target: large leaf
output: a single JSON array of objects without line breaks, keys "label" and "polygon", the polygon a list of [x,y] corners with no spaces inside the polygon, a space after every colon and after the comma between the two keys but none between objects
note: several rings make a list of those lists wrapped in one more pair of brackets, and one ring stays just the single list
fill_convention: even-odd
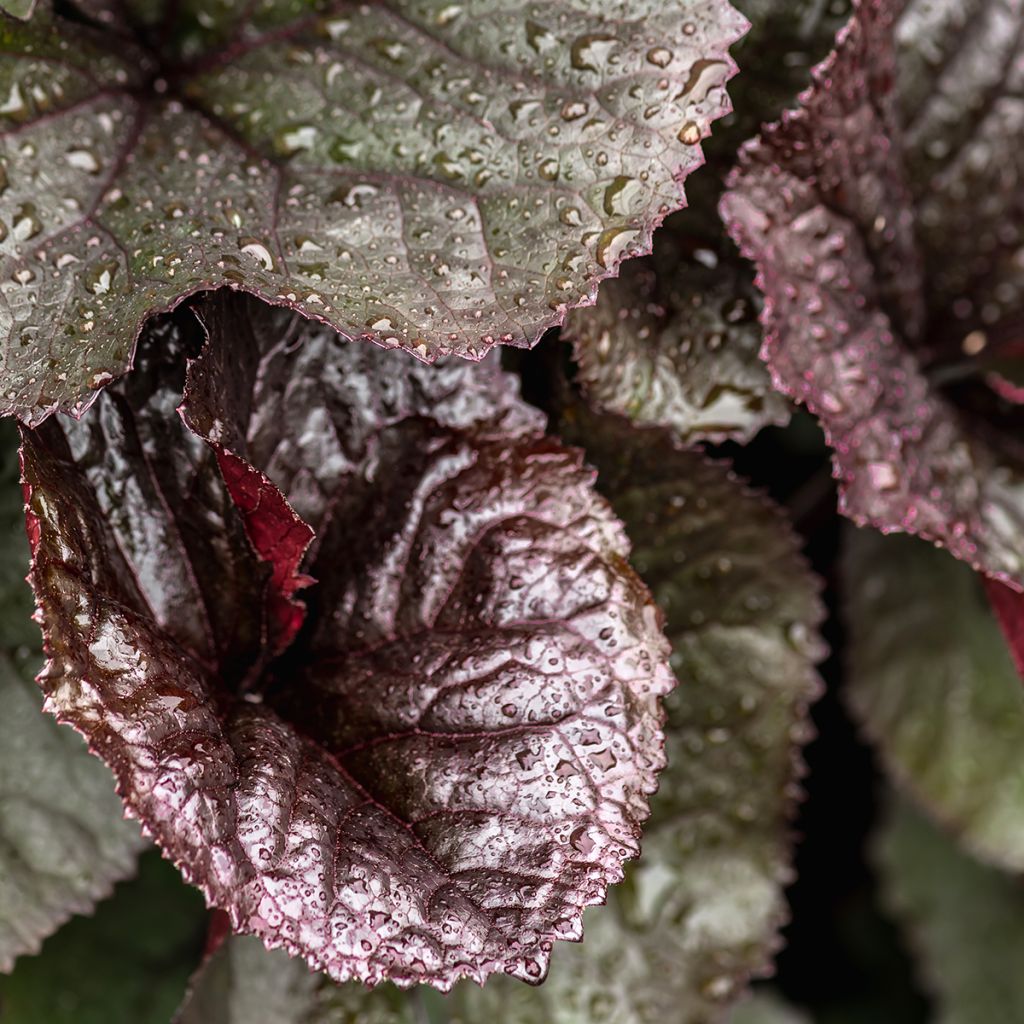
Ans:
[{"label": "large leaf", "polygon": [[1024,945],[1024,892],[1018,878],[975,862],[906,803],[897,803],[877,841],[877,857],[888,902],[906,927],[918,955],[922,978],[937,1000],[936,1024],[971,1024],[1019,1020],[1024,1014],[1024,974],[1021,970],[1021,950]]},{"label": "large leaf", "polygon": [[953,828],[967,847],[984,858],[1017,871],[1024,870],[1024,698],[1011,656],[1003,645],[980,579],[966,567],[917,539],[850,530],[843,562],[849,645],[848,702],[897,780],[918,797],[938,820]]},{"label": "large leaf", "polygon": [[3,430],[5,464],[0,493],[0,529],[5,543],[0,569],[0,767],[0,971],[10,971],[17,956],[38,951],[41,942],[73,914],[91,911],[96,900],[108,894],[114,882],[131,873],[142,842],[137,825],[125,821],[108,769],[90,755],[79,738],[41,713],[42,698],[30,677],[39,664],[37,627],[31,620],[31,595],[23,579],[29,565],[16,463],[16,440],[12,426]]},{"label": "large leaf", "polygon": [[[538,415],[518,404],[511,377],[461,361],[435,368],[356,342],[251,300],[221,296],[222,314],[206,309],[211,355],[194,364],[187,417],[200,422],[218,345],[239,353],[232,377],[221,379],[220,436],[245,438],[251,473],[276,478],[319,529],[306,563],[318,580],[305,629],[277,661],[280,633],[250,634],[280,577],[257,542],[249,546],[239,531],[260,537],[260,508],[233,509],[211,459],[184,458],[175,480],[146,464],[154,411],[168,406],[159,374],[150,400],[137,374],[103,397],[80,423],[53,420],[22,435],[31,524],[37,537],[32,577],[48,640],[50,662],[41,680],[55,713],[81,730],[116,771],[124,798],[190,880],[242,930],[293,951],[340,980],[451,983],[501,970],[535,981],[543,977],[554,939],[579,937],[582,907],[599,901],[638,847],[639,827],[663,759],[659,700],[673,683],[652,598],[625,562],[629,543],[577,454],[541,436]],[[117,477],[94,470],[95,437],[103,433],[105,459],[127,467]],[[167,338],[154,333],[155,362],[175,362]],[[280,413],[282,402],[315,429],[297,433]],[[149,479],[164,479],[161,510],[149,500]],[[251,419],[233,421],[242,393],[249,395]],[[203,521],[202,550],[189,547],[195,520]],[[198,621],[165,612],[191,601]],[[163,442],[188,454],[190,433]]]},{"label": "large leaf", "polygon": [[749,492],[722,466],[674,448],[662,432],[635,432],[615,421],[591,418],[577,410],[575,422],[562,425],[586,438],[603,471],[598,479],[632,534],[637,564],[668,614],[668,632],[675,644],[674,663],[683,682],[666,700],[668,761],[645,834],[643,856],[609,897],[609,906],[588,911],[583,945],[558,947],[545,985],[532,989],[495,977],[482,990],[465,983],[444,999],[379,989],[369,996],[355,986],[337,987],[307,978],[301,964],[265,954],[250,942],[233,938],[200,975],[180,1024],[215,1019],[260,1022],[256,1005],[292,1008],[280,1019],[308,1024],[375,1021],[402,1024],[421,1020],[461,1022],[500,1020],[505,1024],[636,1024],[669,1020],[683,1024],[719,1020],[751,974],[767,972],[785,910],[782,888],[790,877],[788,823],[799,771],[797,748],[809,733],[805,712],[818,687],[812,663],[822,650],[814,630],[822,615],[816,586],[799,555],[794,538],[775,509]]},{"label": "large leaf", "polygon": [[[912,532],[941,543],[958,557],[1019,589],[1024,581],[1024,480],[1015,419],[1009,425],[992,391],[972,383],[940,391],[938,381],[951,378],[949,363],[986,349],[991,334],[1011,335],[1020,315],[1020,196],[1021,24],[1018,6],[1000,0],[897,3],[893,0],[861,0],[834,53],[815,71],[814,84],[793,110],[746,148],[723,210],[744,253],[756,262],[764,295],[765,355],[778,385],[818,415],[833,445],[842,510],[859,523]],[[962,31],[964,15],[978,31]]]},{"label": "large leaf", "polygon": [[[98,905],[93,916],[76,918],[47,940],[38,956],[20,959],[12,975],[0,978],[0,1019],[6,1024],[167,1024],[184,990],[189,973],[200,955],[207,917],[201,896],[186,886],[175,869],[152,850],[140,857],[138,877],[118,885],[112,897]],[[223,1024],[219,1018],[209,1017],[203,1024]]]},{"label": "large leaf", "polygon": [[683,201],[679,182],[702,161],[700,141],[728,106],[724,85],[735,69],[726,50],[746,25],[725,0],[560,1],[553,6],[401,0],[385,4],[269,0],[250,6],[82,2],[100,28],[42,10],[27,24],[4,18],[0,34],[4,182],[0,202],[1,410],[36,420],[55,408],[88,404],[93,390],[126,371],[143,318],[195,291],[224,285],[245,289],[388,347],[400,346],[429,359],[448,351],[479,359],[496,342],[531,344],[572,307],[586,301],[626,255],[647,249],[655,226]]}]

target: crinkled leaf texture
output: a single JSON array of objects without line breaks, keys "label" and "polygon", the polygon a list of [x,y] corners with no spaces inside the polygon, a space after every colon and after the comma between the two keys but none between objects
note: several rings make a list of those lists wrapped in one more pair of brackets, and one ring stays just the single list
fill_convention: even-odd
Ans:
[{"label": "crinkled leaf texture", "polygon": [[[179,393],[184,327],[155,332],[135,374],[103,396],[80,422],[53,419],[24,435],[24,471],[35,543],[32,578],[47,637],[48,666],[40,678],[53,711],[82,731],[114,769],[125,801],[183,872],[241,930],[299,955],[338,980],[451,983],[501,970],[533,982],[543,978],[554,939],[579,939],[583,907],[600,901],[633,855],[663,759],[660,699],[674,684],[651,595],[626,563],[629,542],[578,454],[543,436],[541,416],[517,399],[512,377],[459,360],[435,367],[338,336],[289,312],[223,291],[203,310],[208,350],[191,368],[183,415],[211,438],[205,444],[169,416]],[[260,542],[264,508],[275,523],[286,499],[317,532],[304,564],[319,582],[309,591],[310,614],[282,657],[280,609],[295,582]],[[254,509],[235,507],[216,465],[226,450],[277,496]]]},{"label": "crinkled leaf texture", "polygon": [[683,202],[680,183],[702,160],[700,141],[729,106],[724,85],[735,69],[727,50],[746,25],[726,0],[560,0],[553,4],[399,0],[372,4],[279,0],[247,5],[83,1],[60,6],[97,20],[89,26],[42,8],[28,24],[5,18],[0,27],[0,124],[5,184],[0,199],[0,314],[2,410],[35,421],[55,408],[82,407],[101,386],[128,370],[142,320],[193,292],[224,285],[245,290],[327,322],[349,336],[402,347],[427,359],[450,352],[478,359],[495,343],[532,344],[572,306],[592,301],[597,285],[629,254],[649,250],[652,229]]},{"label": "crinkled leaf texture", "polygon": [[673,231],[661,229],[653,256],[626,264],[618,279],[604,284],[596,305],[571,312],[563,328],[561,337],[573,343],[579,382],[593,405],[625,416],[639,424],[670,427],[684,441],[748,441],[762,426],[788,421],[788,402],[773,389],[767,370],[757,359],[761,336],[754,295],[742,269],[720,264],[712,239],[706,245],[687,220]]},{"label": "crinkled leaf texture", "polygon": [[987,602],[981,580],[965,566],[919,540],[850,529],[842,564],[849,641],[847,700],[853,714],[877,746],[892,775],[979,857],[1012,870],[1024,872],[1024,693]]},{"label": "crinkled leaf texture", "polygon": [[935,1024],[975,1024],[979,1022],[1014,1021],[1024,1017],[1024,974],[1020,969],[1021,948],[1024,943],[1024,897],[1019,878],[975,862],[908,804],[898,801],[876,842],[875,857],[887,903],[906,929],[918,961],[921,979],[936,999]]},{"label": "crinkled leaf texture", "polygon": [[[1024,152],[1018,144],[1024,108],[1024,63],[1019,5],[1005,0],[910,0],[860,0],[832,55],[814,71],[814,83],[793,110],[746,147],[722,209],[743,252],[756,263],[765,297],[763,354],[780,389],[807,405],[822,421],[834,450],[842,511],[861,524],[908,531],[940,543],[961,559],[1019,590],[1024,582],[1024,463],[1017,439],[1020,424],[982,383],[939,388],[950,366],[1018,335],[1024,292],[1021,261]],[[975,407],[978,386],[986,389],[980,414]]]},{"label": "crinkled leaf texture", "polygon": [[[592,417],[578,408],[560,424],[571,436],[588,440],[588,455],[600,465],[599,484],[625,521],[635,546],[635,561],[667,614],[681,686],[666,699],[668,761],[645,833],[643,858],[609,896],[609,905],[588,911],[584,944],[556,949],[549,979],[535,989],[492,978],[482,990],[464,983],[443,999],[427,992],[365,991],[309,979],[302,965],[266,953],[247,940],[231,939],[198,977],[180,1024],[210,1020],[262,1022],[256,1004],[283,1008],[281,1020],[315,1024],[346,1022],[408,1024],[424,1019],[466,1022],[500,1020],[505,1024],[661,1024],[666,1020],[687,1024],[721,1019],[749,976],[767,972],[785,907],[782,889],[790,877],[788,823],[800,770],[797,749],[809,734],[807,706],[819,689],[812,661],[823,652],[815,629],[822,616],[817,584],[807,570],[792,534],[775,508],[745,489],[723,466],[676,448],[663,431],[635,431],[619,420]],[[249,980],[261,995],[254,1001],[247,991]]]},{"label": "crinkled leaf texture", "polygon": [[90,755],[79,738],[40,713],[41,698],[30,679],[39,662],[37,628],[31,621],[31,595],[23,579],[28,566],[13,426],[7,425],[0,436],[5,445],[0,502],[0,533],[4,541],[1,575],[3,620],[0,624],[0,972],[10,971],[17,956],[38,951],[40,943],[75,913],[91,912],[96,900],[108,894],[114,883],[132,873],[142,841],[137,825],[125,821],[108,769]]}]

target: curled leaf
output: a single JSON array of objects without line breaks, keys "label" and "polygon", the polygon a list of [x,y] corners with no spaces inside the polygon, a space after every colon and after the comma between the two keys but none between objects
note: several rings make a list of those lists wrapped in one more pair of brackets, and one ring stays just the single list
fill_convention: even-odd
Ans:
[{"label": "curled leaf", "polygon": [[[40,680],[57,715],[78,727],[115,770],[124,799],[183,872],[241,930],[288,949],[339,980],[427,982],[445,990],[462,975],[481,980],[494,970],[540,981],[556,938],[579,939],[582,908],[599,901],[638,847],[639,828],[663,760],[659,700],[672,686],[665,642],[649,594],[625,562],[629,543],[577,454],[545,438],[497,369],[460,362],[432,368],[367,345],[345,343],[332,332],[248,300],[223,298],[223,317],[206,310],[210,354],[248,316],[257,353],[210,392],[211,355],[194,362],[183,415],[210,428],[208,446],[178,424],[180,451],[201,447],[184,478],[207,502],[179,503],[180,480],[167,481],[162,514],[143,493],[126,495],[122,517],[104,515],[104,480],[90,473],[90,434],[119,415],[124,443],[110,430],[103,451],[145,476],[133,438],[147,435],[153,404],[130,392],[137,375],[103,397],[80,423],[54,420],[24,434],[24,477],[37,536],[32,577],[47,636],[48,666]],[[307,592],[308,620],[280,657],[274,628],[232,634],[230,624],[271,623],[280,574],[253,537],[260,509],[235,508],[214,466],[233,438],[246,440],[242,458],[256,475],[282,482],[272,514],[291,496],[317,529],[305,566],[319,582]],[[182,517],[205,518],[204,543],[221,552],[208,565],[194,563]],[[277,411],[285,407],[322,428],[313,434],[294,433]],[[169,601],[190,594],[194,622],[162,614]],[[215,438],[203,412],[215,406],[224,431]],[[249,417],[239,416],[238,395],[249,395]]]},{"label": "curled leaf", "polygon": [[561,428],[588,441],[588,454],[601,465],[600,485],[626,522],[644,577],[668,613],[667,629],[682,685],[667,698],[666,742],[669,758],[644,836],[644,856],[610,895],[608,906],[588,910],[584,944],[558,947],[545,985],[533,989],[493,977],[483,989],[464,983],[443,999],[422,990],[405,995],[382,988],[368,995],[356,986],[335,986],[306,977],[301,965],[259,949],[248,939],[231,939],[199,975],[180,1024],[212,1017],[253,1021],[245,978],[266,979],[275,991],[259,1001],[266,1006],[287,1000],[305,1024],[349,1021],[409,1024],[424,1018],[452,1023],[499,1019],[505,1024],[605,1024],[695,1024],[720,1017],[739,995],[748,976],[767,972],[784,911],[783,886],[790,877],[788,823],[799,773],[798,747],[808,736],[807,705],[819,689],[812,662],[823,652],[815,631],[822,614],[816,586],[797,551],[796,541],[775,509],[745,489],[723,466],[676,448],[663,431],[641,431],[577,410],[575,422],[564,421]]},{"label": "curled leaf", "polygon": [[143,319],[197,291],[222,286],[243,289],[333,325],[348,336],[404,348],[428,360],[448,352],[479,359],[494,343],[532,344],[570,308],[586,302],[626,256],[649,249],[652,230],[683,201],[679,182],[702,161],[700,141],[729,106],[724,85],[735,69],[727,50],[746,25],[726,0],[600,3],[438,5],[410,0],[375,5],[273,1],[254,8],[176,4],[154,19],[147,5],[90,2],[77,5],[88,24],[45,9],[29,23],[4,23],[0,79],[3,185],[0,195],[0,408],[35,422],[57,408],[84,408],[101,386],[128,370]]},{"label": "curled leaf", "polygon": [[1012,413],[995,403],[986,385],[982,412],[975,409],[971,359],[1019,322],[1022,283],[1019,261],[1021,151],[1017,144],[1021,81],[1020,19],[1000,0],[979,0],[970,16],[978,32],[960,31],[967,9],[956,2],[860,0],[832,55],[814,71],[814,83],[793,110],[746,147],[722,207],[735,240],[758,267],[758,281],[766,296],[764,352],[777,386],[819,416],[833,447],[841,510],[860,524],[907,531],[940,543],[955,555],[1018,590],[1024,583],[1024,473]]},{"label": "curled leaf", "polygon": [[0,480],[0,527],[4,540],[4,555],[0,565],[0,599],[4,613],[0,629],[0,973],[12,970],[16,957],[38,952],[41,942],[74,914],[91,912],[97,900],[109,894],[113,884],[133,872],[142,841],[137,826],[125,820],[108,770],[86,750],[79,738],[41,713],[41,699],[30,678],[38,663],[38,629],[31,621],[31,596],[23,578],[29,564],[18,481],[14,430],[8,424],[2,432],[4,464]]}]

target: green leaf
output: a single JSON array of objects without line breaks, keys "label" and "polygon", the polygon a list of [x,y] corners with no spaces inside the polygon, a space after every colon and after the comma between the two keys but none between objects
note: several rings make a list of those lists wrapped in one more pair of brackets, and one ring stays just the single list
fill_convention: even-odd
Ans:
[{"label": "green leaf", "polygon": [[20,20],[28,20],[32,15],[36,6],[37,0],[3,0],[0,4],[0,11]]},{"label": "green leaf", "polygon": [[[589,455],[602,468],[598,483],[631,533],[634,562],[668,616],[666,632],[675,644],[674,664],[682,684],[667,698],[666,746],[669,758],[646,830],[641,861],[627,867],[625,881],[610,892],[607,906],[586,911],[583,945],[559,944],[553,952],[549,978],[538,988],[495,976],[482,988],[460,983],[448,998],[425,992],[403,999],[386,986],[374,991],[371,1002],[359,989],[318,982],[305,992],[311,1016],[296,1018],[304,1024],[375,1021],[404,1024],[425,1020],[466,1024],[498,1019],[504,1024],[662,1024],[696,1024],[715,1018],[739,995],[748,976],[767,973],[785,911],[783,887],[790,878],[788,825],[799,772],[798,746],[808,738],[807,707],[819,689],[813,663],[823,652],[815,630],[822,616],[817,587],[798,552],[796,540],[774,507],[745,488],[725,467],[674,447],[663,431],[635,431],[618,422],[577,411],[560,425],[568,439],[587,438]],[[230,998],[222,959],[218,993],[203,992],[210,983],[201,976],[182,1024],[198,1024],[194,1000],[211,997],[224,1018]],[[302,986],[301,971],[280,958],[245,970],[260,977],[277,970],[280,987]],[[248,952],[223,954],[232,964],[251,963]],[[235,986],[248,984],[236,973]]]},{"label": "green leaf", "polygon": [[774,390],[766,367],[758,360],[762,332],[756,316],[760,305],[746,270],[732,261],[720,265],[714,238],[701,239],[685,221],[689,233],[659,231],[653,257],[628,263],[618,279],[604,283],[596,306],[573,311],[567,319],[561,337],[573,343],[579,381],[589,400],[599,408],[626,416],[638,424],[667,426],[686,442],[736,440],[745,443],[764,425],[782,425],[789,419],[788,402]]},{"label": "green leaf", "polygon": [[150,4],[113,5],[90,2],[80,6],[108,25],[96,28],[43,11],[27,25],[6,20],[0,28],[0,159],[5,171],[0,203],[0,409],[36,421],[52,410],[88,404],[94,390],[127,371],[142,320],[196,291],[219,286],[238,287],[327,322],[347,335],[405,348],[428,360],[448,351],[477,359],[496,343],[531,344],[575,306],[587,301],[626,256],[649,249],[652,230],[683,201],[679,182],[703,161],[699,143],[729,106],[724,86],[734,69],[727,50],[746,25],[726,0],[618,0],[559,0],[551,4],[401,0],[362,6],[310,0],[267,0],[257,5],[171,5],[168,18],[151,19]]},{"label": "green leaf", "polygon": [[[12,1024],[166,1024],[182,994],[190,970],[200,953],[207,917],[201,896],[182,881],[176,870],[153,851],[140,858],[138,878],[119,885],[112,898],[100,905],[93,917],[76,919],[47,941],[40,955],[20,961],[10,978],[0,978],[0,1021]],[[203,1024],[222,1024],[218,1018],[208,1018]]]},{"label": "green leaf", "polygon": [[937,1024],[975,1024],[1024,1020],[1024,973],[1021,969],[1021,951],[1024,946],[1024,892],[1019,879],[974,861],[906,803],[898,802],[878,839],[875,852],[888,902],[905,927],[919,956],[921,975],[938,1002]]},{"label": "green leaf", "polygon": [[29,561],[16,468],[16,441],[11,423],[2,425],[3,472],[0,490],[0,528],[4,541],[0,572],[0,971],[10,971],[17,956],[37,951],[42,940],[75,913],[90,912],[96,900],[108,894],[114,882],[132,873],[142,841],[137,824],[125,821],[109,770],[88,752],[78,735],[41,713],[42,695],[31,677],[41,662],[38,627],[32,622],[31,594],[23,579]]},{"label": "green leaf", "polygon": [[892,776],[927,807],[936,819],[948,824],[977,856],[1011,869],[1024,871],[1024,691],[990,608],[979,575],[947,554],[915,538],[850,529],[842,562],[849,647],[848,705],[878,749]]},{"label": "green leaf", "polygon": [[737,1006],[728,1020],[728,1024],[809,1024],[810,1018],[771,994],[758,993],[751,999]]}]

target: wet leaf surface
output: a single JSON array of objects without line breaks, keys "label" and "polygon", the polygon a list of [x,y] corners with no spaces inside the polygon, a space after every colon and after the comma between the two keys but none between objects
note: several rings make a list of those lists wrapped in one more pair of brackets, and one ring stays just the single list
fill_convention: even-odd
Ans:
[{"label": "wet leaf surface", "polygon": [[23,579],[29,563],[17,476],[16,435],[9,423],[0,434],[3,444],[3,471],[0,477],[0,527],[5,545],[0,570],[0,743],[0,971],[11,971],[17,957],[37,952],[42,941],[74,914],[90,912],[97,900],[109,894],[114,883],[132,873],[142,842],[137,824],[125,821],[109,770],[89,754],[79,737],[41,713],[42,697],[31,678],[40,665],[38,628],[31,620],[31,594]]},{"label": "wet leaf surface", "polygon": [[242,10],[235,5],[90,3],[77,5],[89,25],[42,10],[28,24],[6,18],[0,27],[0,164],[0,316],[2,409],[32,419],[93,400],[95,390],[126,371],[143,319],[196,291],[221,286],[244,289],[332,324],[347,335],[407,349],[425,359],[452,352],[478,359],[495,343],[532,344],[631,255],[649,248],[653,228],[683,201],[679,182],[703,161],[699,142],[728,107],[724,85],[734,70],[726,48],[742,34],[745,21],[723,0],[663,4],[647,0],[502,5],[415,0],[369,5],[268,0]]},{"label": "wet leaf surface", "polygon": [[849,531],[844,561],[846,617],[850,638],[847,702],[894,778],[925,805],[936,819],[958,834],[962,844],[986,860],[1016,871],[1024,870],[1024,691],[989,606],[981,579],[967,567],[912,537],[883,537],[869,531]]},{"label": "wet leaf surface", "polygon": [[667,627],[681,684],[667,699],[666,745],[669,758],[644,836],[644,854],[604,906],[587,911],[583,945],[557,947],[547,981],[535,989],[494,977],[481,989],[465,982],[445,998],[421,989],[407,995],[385,988],[373,992],[309,979],[301,964],[259,950],[250,940],[231,939],[199,977],[180,1024],[198,1024],[205,1012],[252,1024],[246,978],[257,975],[274,989],[260,1001],[269,1007],[288,1002],[301,1024],[449,1022],[463,1024],[498,1018],[505,1024],[598,1024],[718,1021],[741,992],[749,975],[768,972],[786,907],[781,889],[789,877],[789,823],[799,772],[799,745],[808,738],[807,706],[819,689],[812,662],[823,654],[815,629],[822,615],[815,582],[798,554],[796,542],[775,508],[743,487],[723,466],[675,448],[662,431],[635,431],[618,421],[577,411],[559,426],[569,437],[588,440],[588,454],[602,467],[598,482],[631,531],[637,565],[668,615]]},{"label": "wet leaf surface", "polygon": [[897,20],[897,3],[863,0],[831,57],[815,71],[815,84],[799,105],[747,147],[722,209],[744,254],[756,262],[764,296],[765,354],[778,386],[819,416],[833,447],[842,511],[859,523],[906,531],[939,542],[959,558],[1018,588],[1024,581],[1019,535],[1024,524],[1024,479],[1017,441],[1019,424],[985,386],[984,415],[975,412],[972,358],[1001,337],[1012,338],[1022,305],[1020,269],[1020,152],[1016,141],[1022,94],[1019,17],[1001,0],[969,4],[910,2]]},{"label": "wet leaf surface", "polygon": [[741,270],[719,260],[713,238],[705,245],[686,220],[671,234],[667,229],[659,233],[654,256],[626,264],[618,279],[604,283],[596,306],[571,312],[562,330],[562,338],[573,343],[579,381],[590,401],[600,408],[626,416],[638,424],[670,427],[685,442],[737,440],[744,443],[766,424],[784,425],[789,415],[787,401],[773,389],[768,371],[758,359],[761,337],[755,293]]},{"label": "wet leaf surface", "polygon": [[[535,982],[543,977],[554,940],[579,937],[581,909],[600,900],[638,848],[639,829],[663,759],[659,700],[673,684],[655,605],[625,561],[629,543],[577,454],[542,436],[537,415],[518,405],[512,378],[459,360],[434,369],[302,321],[298,336],[255,327],[248,333],[260,346],[251,422],[236,421],[252,471],[280,481],[285,497],[305,480],[318,536],[306,563],[316,580],[304,629],[280,659],[272,625],[250,636],[277,578],[253,537],[252,513],[233,506],[215,468],[215,446],[189,447],[190,432],[181,424],[178,449],[194,453],[188,473],[164,483],[162,516],[150,501],[135,439],[147,435],[149,409],[169,405],[158,374],[152,404],[130,393],[138,377],[104,395],[82,422],[56,419],[22,434],[31,526],[37,537],[32,576],[47,635],[49,662],[42,680],[53,711],[82,730],[118,776],[125,799],[188,878],[243,931],[295,952],[339,980],[428,982],[438,987],[501,970]],[[301,413],[324,425],[313,450],[281,447],[302,434],[262,435],[281,468],[262,461],[257,420],[275,415],[276,387],[316,380]],[[117,413],[121,436],[107,429],[102,452],[136,468],[120,518],[104,513],[109,477],[90,475],[91,439]],[[244,316],[278,316],[255,300],[225,297],[225,319],[206,313],[211,351]],[[210,564],[193,561],[187,517],[202,521]],[[201,419],[200,378],[212,364],[199,360],[185,416]],[[329,353],[333,372],[318,379],[290,369]],[[172,601],[195,607],[194,621],[163,612]],[[350,447],[337,459],[318,446],[341,439]],[[167,339],[155,336],[154,365],[167,358]],[[216,623],[243,623],[241,637]],[[236,410],[226,396],[219,423]]]}]

